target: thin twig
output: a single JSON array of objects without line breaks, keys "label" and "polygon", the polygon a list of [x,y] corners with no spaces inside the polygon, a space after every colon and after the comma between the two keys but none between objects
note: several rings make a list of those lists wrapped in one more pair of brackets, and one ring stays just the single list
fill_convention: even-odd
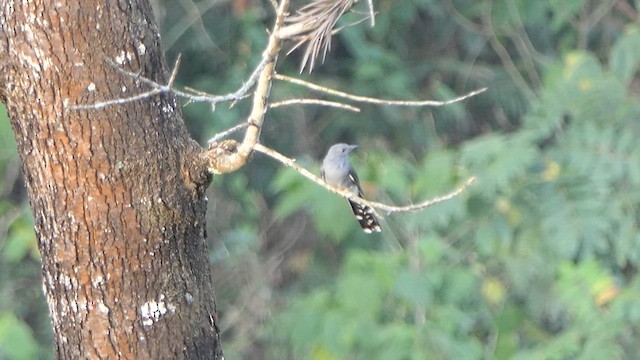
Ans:
[{"label": "thin twig", "polygon": [[268,57],[263,55],[262,59],[251,75],[243,85],[235,92],[220,96],[200,95],[195,95],[175,89],[165,85],[159,84],[149,79],[142,77],[135,73],[130,72],[118,67],[118,70],[125,75],[135,78],[156,88],[161,89],[166,92],[170,91],[179,96],[187,99],[192,102],[206,102],[214,104],[216,103],[237,100],[245,96],[248,91],[255,83],[259,77],[261,72],[270,60]]},{"label": "thin twig", "polygon": [[222,132],[215,134],[207,143],[211,144],[220,140],[242,129],[246,128],[250,124],[248,122],[244,122]]},{"label": "thin twig", "polygon": [[303,176],[332,192],[359,204],[383,210],[389,213],[417,211],[436,204],[442,202],[446,201],[458,196],[478,179],[474,176],[470,177],[460,186],[451,192],[422,202],[417,204],[402,206],[395,206],[377,202],[369,201],[359,197],[354,197],[353,194],[347,191],[333,187],[308,170],[298,165],[295,160],[287,157],[274,150],[259,143],[254,146],[254,150],[264,154],[295,170]]},{"label": "thin twig", "polygon": [[389,213],[400,212],[406,212],[420,210],[429,207],[438,203],[446,201],[458,196],[464,192],[470,185],[474,184],[477,180],[476,176],[472,176],[467,179],[464,183],[454,190],[446,194],[437,196],[431,199],[422,202],[417,204],[402,206],[393,206],[375,202],[369,202],[370,205],[386,211]]},{"label": "thin twig", "polygon": [[[154,89],[132,96],[125,98],[115,99],[97,103],[90,105],[78,105],[70,106],[70,110],[75,110],[100,109],[107,106],[114,105],[118,105],[126,103],[144,99],[165,92],[165,90],[161,88],[154,88]],[[181,55],[178,55],[171,73],[166,87],[170,89],[172,87],[176,77],[181,60]],[[120,69],[120,67],[114,62],[109,59],[107,59],[110,64]],[[136,78],[140,75],[136,73]]]},{"label": "thin twig", "polygon": [[298,98],[300,99],[292,99],[276,102],[271,104],[268,108],[275,108],[292,105],[305,104],[310,104],[326,106],[339,108],[350,111],[357,112],[362,111],[358,108],[350,105],[337,102],[322,100],[318,99]]},{"label": "thin twig", "polygon": [[99,102],[89,105],[75,105],[69,106],[69,109],[74,110],[98,110],[105,107],[115,105],[119,105],[148,98],[164,92],[160,89],[154,89],[149,91],[145,92],[129,97],[110,100]]},{"label": "thin twig", "polygon": [[178,54],[168,82],[167,85],[170,88],[172,88],[176,78],[181,61],[181,54]]},{"label": "thin twig", "polygon": [[235,92],[219,96],[215,96],[194,91],[188,92],[178,90],[173,87],[173,82],[179,63],[179,58],[172,70],[172,74],[169,82],[165,85],[161,84],[142,76],[138,73],[125,70],[118,64],[109,58],[105,57],[105,61],[116,69],[120,73],[153,87],[148,91],[129,97],[116,99],[85,105],[76,105],[68,107],[73,110],[96,109],[100,109],[107,106],[124,104],[129,102],[141,100],[162,93],[172,93],[186,99],[190,102],[206,102],[214,105],[221,102],[236,101],[246,97],[248,92],[258,79],[263,69],[271,60],[267,54],[263,54],[263,57],[246,82]]},{"label": "thin twig", "polygon": [[479,94],[487,90],[487,88],[482,88],[452,99],[444,101],[429,100],[417,101],[393,100],[382,99],[360,96],[347,93],[336,90],[295,78],[280,74],[276,74],[274,78],[277,80],[285,81],[302,86],[306,87],[312,90],[351,100],[353,101],[385,105],[408,106],[444,106],[461,101]]}]

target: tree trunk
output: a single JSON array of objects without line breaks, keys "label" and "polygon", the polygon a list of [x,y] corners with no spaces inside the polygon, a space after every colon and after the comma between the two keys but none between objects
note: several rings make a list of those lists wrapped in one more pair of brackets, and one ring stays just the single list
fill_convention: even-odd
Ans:
[{"label": "tree trunk", "polygon": [[146,0],[99,1],[95,0],[2,0],[0,5],[0,99],[7,105],[22,161],[42,257],[43,287],[49,306],[55,337],[56,354],[59,359],[217,359],[222,358],[205,233],[206,187],[210,180],[201,157],[202,150],[189,136],[182,120],[179,104],[172,95],[160,95],[99,109],[74,110],[69,107],[128,97],[149,90],[145,85],[120,73],[104,59],[110,59],[124,68],[160,82],[167,82],[167,72],[152,11]]}]

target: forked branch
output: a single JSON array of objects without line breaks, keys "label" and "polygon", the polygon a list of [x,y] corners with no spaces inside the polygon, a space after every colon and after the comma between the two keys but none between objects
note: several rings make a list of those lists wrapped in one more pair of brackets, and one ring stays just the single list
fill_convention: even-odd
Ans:
[{"label": "forked branch", "polygon": [[213,106],[222,102],[237,101],[246,97],[250,89],[254,86],[260,75],[270,59],[264,55],[260,62],[246,81],[234,92],[224,95],[212,95],[197,91],[186,92],[176,89],[173,84],[180,64],[180,56],[176,61],[172,70],[172,75],[169,81],[165,84],[158,83],[152,80],[140,75],[140,73],[128,71],[111,59],[105,57],[105,61],[112,66],[119,72],[124,75],[151,87],[151,90],[128,97],[109,100],[98,102],[91,104],[75,105],[67,106],[71,110],[98,110],[106,106],[119,105],[140,100],[160,94],[170,93],[183,98],[190,102],[205,102],[209,103]]},{"label": "forked branch", "polygon": [[[306,177],[332,191],[345,197],[349,195],[331,187],[315,175],[297,166],[294,161],[260,144],[259,139],[267,109],[296,104],[329,106],[357,112],[359,108],[339,102],[308,98],[292,99],[269,103],[270,90],[274,79],[289,82],[319,92],[355,102],[402,106],[442,106],[461,101],[485,91],[486,88],[476,90],[459,97],[445,101],[425,100],[419,101],[389,100],[359,96],[328,88],[302,80],[275,73],[275,66],[284,40],[302,34],[316,37],[309,44],[305,58],[303,62],[310,61],[310,68],[314,66],[315,59],[321,51],[324,57],[329,49],[331,36],[336,32],[335,26],[339,17],[351,9],[358,0],[315,0],[292,16],[286,17],[290,0],[281,0],[278,4],[272,2],[276,10],[276,18],[260,62],[244,84],[235,92],[219,96],[211,95],[195,90],[182,91],[175,88],[174,83],[181,59],[176,61],[167,84],[160,84],[137,73],[123,69],[121,64],[106,58],[106,61],[124,75],[149,86],[150,90],[129,97],[105,101],[87,105],[73,105],[68,108],[75,110],[97,110],[106,106],[117,105],[140,100],[160,94],[170,93],[183,98],[190,102],[208,102],[213,106],[221,102],[234,102],[248,96],[250,90],[255,86],[251,111],[246,121],[216,135],[209,142],[209,147],[202,155],[202,160],[209,173],[221,174],[235,171],[246,163],[253,150],[262,152],[295,169]],[[462,188],[443,197],[436,198],[420,204],[400,207],[353,198],[353,201],[390,212],[417,210],[451,198],[462,192],[476,178],[471,178]],[[245,130],[244,139],[239,141],[224,138],[241,130]],[[375,13],[371,1],[368,0],[371,22],[373,26]]]},{"label": "forked branch", "polygon": [[268,102],[276,61],[281,48],[281,40],[277,35],[280,28],[283,24],[289,1],[281,0],[277,10],[276,19],[266,48],[263,54],[263,59],[267,59],[264,68],[260,71],[253,97],[252,109],[247,121],[247,128],[243,140],[240,144],[234,140],[227,140],[220,143],[210,141],[210,149],[204,153],[204,159],[207,164],[207,169],[212,173],[228,173],[236,170],[245,164],[258,141],[266,112],[268,108]]}]

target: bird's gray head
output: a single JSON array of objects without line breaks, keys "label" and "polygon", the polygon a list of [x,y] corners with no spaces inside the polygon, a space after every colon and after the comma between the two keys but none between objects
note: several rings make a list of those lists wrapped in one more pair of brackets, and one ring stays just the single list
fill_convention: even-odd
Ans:
[{"label": "bird's gray head", "polygon": [[350,145],[343,143],[339,143],[332,146],[327,153],[326,158],[335,158],[346,157],[353,151],[358,147],[355,145]]}]

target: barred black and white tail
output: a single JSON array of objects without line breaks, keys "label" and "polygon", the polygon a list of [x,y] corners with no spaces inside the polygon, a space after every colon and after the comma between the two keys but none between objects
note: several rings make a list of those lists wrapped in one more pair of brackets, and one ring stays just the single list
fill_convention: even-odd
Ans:
[{"label": "barred black and white tail", "polygon": [[380,232],[381,228],[379,224],[373,209],[367,206],[364,206],[352,201],[349,201],[354,214],[364,232],[369,233],[376,232]]}]

